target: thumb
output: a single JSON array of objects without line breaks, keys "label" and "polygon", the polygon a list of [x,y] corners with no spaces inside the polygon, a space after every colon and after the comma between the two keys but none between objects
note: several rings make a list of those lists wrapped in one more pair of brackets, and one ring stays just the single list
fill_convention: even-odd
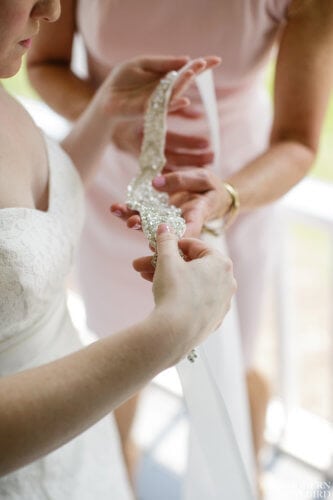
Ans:
[{"label": "thumb", "polygon": [[179,256],[178,243],[178,239],[176,235],[170,227],[166,224],[160,224],[157,231],[156,244],[156,248],[159,259],[170,258],[174,258],[175,256]]}]

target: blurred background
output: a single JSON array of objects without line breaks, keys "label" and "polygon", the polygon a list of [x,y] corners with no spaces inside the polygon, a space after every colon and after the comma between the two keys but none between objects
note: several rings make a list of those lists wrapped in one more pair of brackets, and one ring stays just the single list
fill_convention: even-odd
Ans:
[{"label": "blurred background", "polygon": [[[319,156],[309,177],[287,195],[280,204],[279,212],[280,222],[276,249],[279,253],[279,262],[266,303],[256,355],[258,367],[267,375],[272,387],[272,397],[267,419],[266,441],[267,445],[263,456],[265,497],[269,500],[333,498],[333,261],[333,97],[330,104],[323,129]],[[188,425],[176,372],[169,370],[158,377],[145,391],[134,431],[135,437],[141,449],[140,465],[137,477],[140,500],[178,500],[180,496],[181,477],[186,465],[186,441]],[[39,98],[30,87],[24,66],[17,76],[1,83],[12,93],[22,97],[28,108]],[[84,321],[84,311],[78,297],[72,293],[70,303],[78,321]],[[267,85],[271,92],[274,69],[273,63],[267,74]],[[42,113],[45,109],[37,102],[35,111]]]}]

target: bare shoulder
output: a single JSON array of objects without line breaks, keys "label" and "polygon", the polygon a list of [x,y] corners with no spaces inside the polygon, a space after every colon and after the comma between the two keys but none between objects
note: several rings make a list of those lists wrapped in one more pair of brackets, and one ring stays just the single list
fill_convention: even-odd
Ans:
[{"label": "bare shoulder", "polygon": [[272,137],[273,141],[279,138],[297,140],[315,152],[318,148],[321,128],[332,86],[333,76],[333,7],[332,0],[292,0],[288,11],[287,22],[283,31],[278,54],[276,76],[275,75],[274,118]]},{"label": "bare shoulder", "polygon": [[39,179],[43,179],[47,170],[46,158],[40,134],[30,117],[21,105],[17,101],[0,89],[0,208],[20,206],[34,207],[34,186],[40,182]]}]

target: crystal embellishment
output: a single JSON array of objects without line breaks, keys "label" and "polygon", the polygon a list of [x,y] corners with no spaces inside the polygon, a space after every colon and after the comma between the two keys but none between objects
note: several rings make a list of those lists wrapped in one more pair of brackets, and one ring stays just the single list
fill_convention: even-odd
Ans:
[{"label": "crystal embellishment", "polygon": [[[161,172],[165,164],[166,160],[164,153],[166,137],[166,124],[167,110],[173,86],[179,74],[178,72],[171,71],[162,79],[150,98],[144,120],[144,129],[143,140],[139,160],[140,172],[130,183],[127,190],[127,206],[140,213],[142,229],[152,248],[156,249],[156,235],[158,226],[163,222],[173,229],[179,240],[185,232],[186,225],[179,208],[169,204],[169,196],[165,193],[158,192],[152,185],[153,178]],[[198,356],[194,348],[186,358],[193,364]],[[152,262],[156,263],[158,254],[154,254]]]},{"label": "crystal embellishment", "polygon": [[150,98],[144,120],[144,131],[140,157],[139,158],[140,172],[129,184],[127,194],[127,203],[128,207],[140,213],[142,229],[151,246],[156,248],[156,233],[159,225],[164,222],[173,229],[178,238],[181,238],[185,231],[185,222],[181,215],[181,209],[169,204],[169,195],[156,191],[152,185],[153,178],[161,172],[165,164],[166,160],[164,153],[166,136],[166,125],[167,109],[173,86],[178,76],[177,72],[171,71],[162,79]]}]

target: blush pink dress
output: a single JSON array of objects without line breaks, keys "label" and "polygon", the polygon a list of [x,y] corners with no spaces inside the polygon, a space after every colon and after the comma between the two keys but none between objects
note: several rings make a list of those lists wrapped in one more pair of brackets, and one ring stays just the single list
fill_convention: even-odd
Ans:
[{"label": "blush pink dress", "polygon": [[[265,150],[270,130],[271,120],[270,102],[263,80],[263,72],[284,22],[290,0],[184,0],[180,2],[148,0],[78,0],[77,23],[87,49],[89,73],[98,86],[109,68],[116,63],[143,54],[187,55],[194,57],[210,54],[220,55],[224,62],[214,71],[221,133],[221,161],[218,167],[222,179],[236,171]],[[88,194],[87,219],[82,240],[80,256],[80,281],[86,305],[89,327],[103,337],[144,317],[152,309],[152,297],[149,285],[132,270],[131,262],[136,257],[147,254],[147,245],[141,233],[127,230],[122,222],[110,215],[109,208],[112,202],[126,200],[126,187],[138,169],[137,160],[111,145],[104,157],[98,174]],[[270,206],[242,216],[226,233],[228,250],[233,262],[238,285],[237,302],[245,365],[251,365],[255,336],[258,325],[266,275],[270,264],[269,243],[272,237],[273,218]],[[188,134],[207,133],[206,118],[193,120],[174,118],[170,123],[170,128]],[[197,107],[202,107],[200,99],[192,90],[193,103]]]},{"label": "blush pink dress", "polygon": [[[271,123],[271,105],[262,74],[285,21],[289,0],[184,0],[180,2],[147,0],[78,0],[77,24],[86,48],[90,76],[97,87],[114,64],[141,55],[188,55],[192,57],[214,54],[222,57],[224,63],[214,71],[220,134],[220,162],[213,167],[223,180],[263,152],[267,146]],[[200,372],[202,357],[196,366],[182,365],[185,401],[189,404],[191,428],[190,454],[184,486],[184,499],[189,500],[236,498],[249,500],[252,496],[235,494],[235,487],[240,481],[241,463],[231,466],[231,456],[236,456],[237,445],[249,479],[253,482],[253,459],[243,370],[251,365],[265,285],[271,261],[271,245],[274,227],[273,207],[269,206],[239,217],[226,234],[227,249],[234,263],[235,274],[238,282],[237,303],[238,322],[233,309],[224,322],[223,332],[210,338],[205,348],[214,383],[206,389],[218,388],[216,417],[211,419],[213,404],[203,403],[202,397],[207,394]],[[136,257],[147,254],[147,244],[140,232],[125,230],[123,222],[110,215],[109,208],[112,202],[125,201],[127,184],[138,171],[138,161],[111,145],[102,160],[98,174],[88,193],[87,218],[83,235],[79,259],[80,283],[86,306],[89,327],[103,337],[144,317],[153,307],[151,287],[132,270],[131,262]],[[195,120],[172,117],[169,128],[187,134],[210,134],[199,93],[194,88],[191,92],[193,106],[203,110],[203,117]],[[212,480],[212,464],[220,464],[220,469]],[[224,403],[229,415],[229,425],[221,409]],[[211,443],[204,453],[202,443]],[[235,442],[227,441],[233,434]]]}]

